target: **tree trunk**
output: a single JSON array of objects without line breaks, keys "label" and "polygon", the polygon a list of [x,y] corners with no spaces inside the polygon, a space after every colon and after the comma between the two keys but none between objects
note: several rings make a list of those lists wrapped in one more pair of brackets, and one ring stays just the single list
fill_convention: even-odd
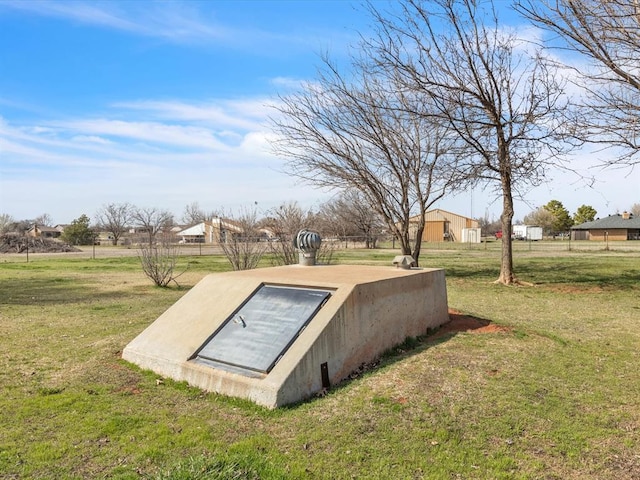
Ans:
[{"label": "tree trunk", "polygon": [[503,210],[501,215],[502,237],[501,260],[501,265],[500,274],[497,283],[501,283],[506,285],[510,285],[516,281],[514,274],[513,267],[512,236],[512,222],[514,214],[513,200],[510,179],[503,179],[502,185],[503,189]]},{"label": "tree trunk", "polygon": [[411,255],[416,262],[415,266],[418,267],[419,265],[419,258],[421,251],[422,236],[425,226],[424,220],[418,224],[416,232],[415,240],[414,249]]},{"label": "tree trunk", "polygon": [[389,225],[395,233],[398,240],[400,244],[401,254],[404,255],[412,255],[411,246],[408,229],[409,229],[408,224],[401,224],[401,229],[392,223],[388,222]]}]

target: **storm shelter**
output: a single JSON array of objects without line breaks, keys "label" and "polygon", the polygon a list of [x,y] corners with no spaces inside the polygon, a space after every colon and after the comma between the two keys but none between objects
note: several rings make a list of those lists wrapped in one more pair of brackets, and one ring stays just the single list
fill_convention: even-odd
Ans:
[{"label": "storm shelter", "polygon": [[383,352],[410,337],[418,336],[448,321],[447,299],[444,270],[432,269],[340,265],[332,266],[310,266],[292,265],[288,266],[207,275],[123,349],[123,359],[163,376],[186,382],[205,390],[248,399],[270,408],[300,401],[342,380],[363,363],[372,361]]}]

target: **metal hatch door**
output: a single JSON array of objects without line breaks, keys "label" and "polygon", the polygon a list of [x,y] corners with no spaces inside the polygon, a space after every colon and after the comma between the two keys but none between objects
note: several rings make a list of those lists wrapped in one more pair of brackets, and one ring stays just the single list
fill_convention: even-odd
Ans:
[{"label": "metal hatch door", "polygon": [[299,333],[309,322],[330,296],[330,291],[316,289],[266,285],[262,285],[237,311],[233,313],[199,350],[196,354],[196,361],[213,366],[234,371],[238,368],[263,373],[268,373],[293,342]]}]

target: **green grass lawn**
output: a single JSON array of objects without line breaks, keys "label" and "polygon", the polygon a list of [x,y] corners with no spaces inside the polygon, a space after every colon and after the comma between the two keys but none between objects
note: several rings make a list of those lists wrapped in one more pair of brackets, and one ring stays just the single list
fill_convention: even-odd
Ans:
[{"label": "green grass lawn", "polygon": [[[499,250],[492,245],[488,248],[426,248],[421,255],[422,266],[446,268],[449,307],[508,328],[494,333],[462,332],[415,341],[382,359],[380,366],[331,390],[327,396],[274,411],[186,386],[131,366],[120,359],[122,348],[207,273],[229,269],[225,259],[215,256],[183,256],[179,262],[189,270],[179,279],[181,287],[158,289],[142,274],[137,258],[32,258],[30,262],[0,261],[0,478],[293,479],[501,479],[640,479],[640,251],[518,249],[515,258],[517,276],[534,286],[506,287],[493,284],[499,273]],[[335,253],[339,263],[390,264],[394,250],[348,250]]]}]

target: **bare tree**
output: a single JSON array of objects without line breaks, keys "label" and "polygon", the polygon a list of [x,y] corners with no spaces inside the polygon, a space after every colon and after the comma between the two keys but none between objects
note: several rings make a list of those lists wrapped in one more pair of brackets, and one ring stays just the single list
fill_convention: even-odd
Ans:
[{"label": "bare tree", "polygon": [[542,227],[543,231],[546,235],[551,235],[553,232],[554,217],[553,213],[549,210],[542,206],[531,212],[524,217],[523,222],[529,225],[534,225]]},{"label": "bare tree", "polygon": [[267,217],[263,222],[266,228],[272,232],[273,238],[269,245],[273,260],[276,265],[285,265],[296,264],[298,261],[298,254],[293,244],[293,240],[299,231],[303,229],[317,230],[316,222],[314,213],[310,210],[304,211],[297,202],[287,202],[267,212]]},{"label": "bare tree", "polygon": [[631,207],[629,211],[631,213],[635,216],[638,217],[640,216],[640,203],[634,203]]},{"label": "bare tree", "polygon": [[173,225],[173,215],[168,211],[153,207],[149,208],[136,208],[132,210],[131,218],[133,222],[144,231],[148,238],[149,246],[152,246],[156,235],[161,231]]},{"label": "bare tree", "polygon": [[483,236],[494,236],[500,231],[501,233],[501,221],[493,216],[489,218],[488,212],[485,212],[485,216],[477,218],[478,224],[481,230]]},{"label": "bare tree", "polygon": [[132,214],[135,209],[133,206],[128,203],[123,203],[119,204],[111,203],[102,206],[96,214],[97,223],[99,227],[111,235],[113,245],[117,245],[120,238],[126,231],[132,219]]},{"label": "bare tree", "polygon": [[614,145],[622,148],[622,154],[616,158],[604,160],[605,165],[622,164],[632,165],[640,163],[640,68],[640,3],[636,0],[517,0],[514,7],[536,25],[555,34],[549,41],[550,46],[569,48],[591,61],[584,67],[573,65],[579,72],[578,84],[587,92],[584,102],[573,119],[575,126],[574,135],[584,141],[597,144]]},{"label": "bare tree", "polygon": [[30,219],[25,219],[19,220],[13,222],[8,226],[8,230],[16,233],[19,235],[25,235],[30,228],[34,225],[35,221]]},{"label": "bare tree", "polygon": [[462,143],[459,148],[460,169],[476,182],[495,187],[502,200],[501,220],[503,236],[500,274],[497,282],[507,284],[517,281],[514,274],[511,235],[514,212],[513,199],[520,190],[543,182],[548,168],[556,167],[565,144],[558,142],[557,132],[561,131],[565,102],[562,84],[554,69],[536,52],[529,54],[530,47],[500,25],[492,2],[479,2],[475,0],[407,0],[401,5],[399,14],[386,17],[372,7],[378,26],[378,34],[370,43],[382,68],[394,72],[405,89],[423,97],[434,106],[434,116],[456,134]]},{"label": "bare tree", "polygon": [[0,234],[3,234],[8,232],[11,228],[15,222],[15,220],[11,215],[6,213],[2,213],[1,215],[0,213]]},{"label": "bare tree", "polygon": [[456,172],[449,161],[451,148],[447,130],[434,117],[416,113],[431,109],[427,98],[399,85],[396,76],[384,70],[378,70],[365,49],[363,56],[352,58],[350,78],[346,79],[329,59],[323,58],[323,68],[315,83],[307,83],[302,91],[287,97],[276,107],[280,115],[273,123],[280,139],[273,143],[275,152],[287,158],[290,172],[315,186],[356,190],[360,192],[372,209],[383,218],[389,231],[397,237],[403,254],[411,255],[418,263],[426,212],[431,205],[443,197],[450,187]]},{"label": "bare tree", "polygon": [[43,213],[34,219],[32,223],[37,225],[46,226],[53,226],[53,221],[51,216],[47,213]]},{"label": "bare tree", "polygon": [[366,199],[359,191],[351,189],[343,192],[337,197],[320,206],[319,216],[324,218],[324,222],[327,224],[326,229],[333,228],[335,233],[344,237],[356,237],[364,240],[366,248],[376,248],[376,243],[384,228],[384,221],[376,211],[372,209],[370,204]]},{"label": "bare tree", "polygon": [[256,268],[263,256],[266,250],[266,244],[260,241],[260,235],[256,208],[244,209],[236,216],[225,215],[226,219],[225,222],[232,224],[238,231],[225,235],[224,241],[220,241],[219,244],[229,262],[231,263],[233,270],[246,270]]},{"label": "bare tree", "polygon": [[159,287],[167,287],[172,281],[178,285],[177,278],[184,273],[186,269],[177,275],[175,270],[179,253],[179,248],[164,240],[159,244],[150,245],[145,244],[140,246],[138,250],[138,254],[144,274],[149,278]]},{"label": "bare tree", "polygon": [[186,206],[183,215],[182,220],[185,224],[189,225],[193,225],[198,224],[204,221],[210,221],[213,219],[219,217],[218,212],[214,211],[206,212],[200,208],[198,202],[193,202]]}]

